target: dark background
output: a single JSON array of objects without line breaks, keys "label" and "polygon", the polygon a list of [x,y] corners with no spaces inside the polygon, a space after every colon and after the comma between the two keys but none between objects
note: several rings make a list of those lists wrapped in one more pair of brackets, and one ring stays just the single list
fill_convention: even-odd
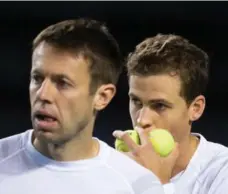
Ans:
[{"label": "dark background", "polygon": [[[205,137],[212,141],[218,142],[228,146],[227,98],[228,78],[227,54],[228,36],[228,2],[0,2],[0,17],[1,21],[0,32],[0,69],[1,74],[0,78],[1,104],[0,114],[1,122],[0,138],[22,132],[31,127],[29,106],[28,89],[31,53],[31,43],[33,39],[39,31],[51,24],[62,20],[80,17],[88,17],[100,20],[105,21],[119,42],[124,55],[133,50],[134,46],[148,36],[152,36],[159,32],[164,33],[173,33],[182,35],[208,52],[211,58],[211,77],[207,93],[207,109],[201,120],[194,124],[193,131],[203,133]],[[95,135],[112,145],[113,139],[111,134],[113,130],[121,128],[130,128],[131,124],[128,112],[128,99],[127,95],[128,89],[126,77],[122,75],[118,87],[118,93],[108,108],[99,115],[96,126]]]}]

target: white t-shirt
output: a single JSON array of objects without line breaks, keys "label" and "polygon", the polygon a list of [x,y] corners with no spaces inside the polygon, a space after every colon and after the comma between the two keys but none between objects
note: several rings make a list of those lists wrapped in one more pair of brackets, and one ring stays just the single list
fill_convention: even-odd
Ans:
[{"label": "white t-shirt", "polygon": [[92,159],[82,160],[71,162],[58,162],[44,156],[36,150],[32,144],[32,130],[27,130],[29,131],[9,137],[0,140],[0,194],[164,194],[163,188],[157,177],[148,170],[138,164],[134,161],[123,154],[115,150],[103,142],[99,140],[100,146],[100,150],[98,155]]},{"label": "white t-shirt", "polygon": [[185,171],[181,172],[171,179],[171,183],[164,185],[164,189],[166,194],[228,194],[228,148],[220,144],[215,143],[207,141],[202,135],[198,134],[193,134],[200,138],[200,143],[187,168]]}]

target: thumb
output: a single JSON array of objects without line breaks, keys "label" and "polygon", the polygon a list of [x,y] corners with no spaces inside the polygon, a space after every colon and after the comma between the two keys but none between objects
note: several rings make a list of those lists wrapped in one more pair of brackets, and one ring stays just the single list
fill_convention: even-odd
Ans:
[{"label": "thumb", "polygon": [[124,134],[124,132],[120,130],[115,130],[112,134],[115,138],[122,139],[122,138]]}]

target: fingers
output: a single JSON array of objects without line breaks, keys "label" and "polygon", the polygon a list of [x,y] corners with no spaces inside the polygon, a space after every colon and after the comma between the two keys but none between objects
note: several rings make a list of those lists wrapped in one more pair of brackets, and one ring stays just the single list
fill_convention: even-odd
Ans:
[{"label": "fingers", "polygon": [[136,125],[135,129],[138,133],[140,138],[141,145],[144,145],[149,143],[150,145],[150,143],[149,137],[146,131],[141,128],[137,126]]},{"label": "fingers", "polygon": [[127,132],[122,131],[118,130],[117,130],[113,132],[113,135],[114,137],[119,139],[125,142],[125,143],[131,151],[133,151],[137,150],[138,146],[132,139]]}]

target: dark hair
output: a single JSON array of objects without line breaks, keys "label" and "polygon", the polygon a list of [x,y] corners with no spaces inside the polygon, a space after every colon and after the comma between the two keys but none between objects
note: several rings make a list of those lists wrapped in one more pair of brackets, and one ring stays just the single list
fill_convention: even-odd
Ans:
[{"label": "dark hair", "polygon": [[91,63],[90,66],[91,80],[90,89],[91,93],[94,93],[99,85],[104,84],[111,83],[116,84],[118,80],[120,74],[122,70],[122,59],[118,44],[114,37],[110,34],[106,26],[102,23],[98,21],[89,19],[84,19],[80,19],[72,20],[68,20],[57,23],[48,27],[39,33],[33,42],[33,51],[41,42],[45,42],[57,48],[61,49],[66,50],[76,55],[82,54],[88,58]]},{"label": "dark hair", "polygon": [[128,57],[126,66],[127,66],[128,75],[137,75],[146,76],[166,73],[170,74],[174,73],[180,76],[181,84],[181,88],[180,95],[185,98],[186,102],[188,103],[192,102],[193,99],[199,95],[204,94],[207,86],[209,73],[209,58],[207,54],[202,50],[196,46],[192,44],[186,39],[180,36],[176,35],[169,34],[167,35],[163,34],[159,34],[153,37],[148,38],[136,46],[134,52],[130,53]]}]

